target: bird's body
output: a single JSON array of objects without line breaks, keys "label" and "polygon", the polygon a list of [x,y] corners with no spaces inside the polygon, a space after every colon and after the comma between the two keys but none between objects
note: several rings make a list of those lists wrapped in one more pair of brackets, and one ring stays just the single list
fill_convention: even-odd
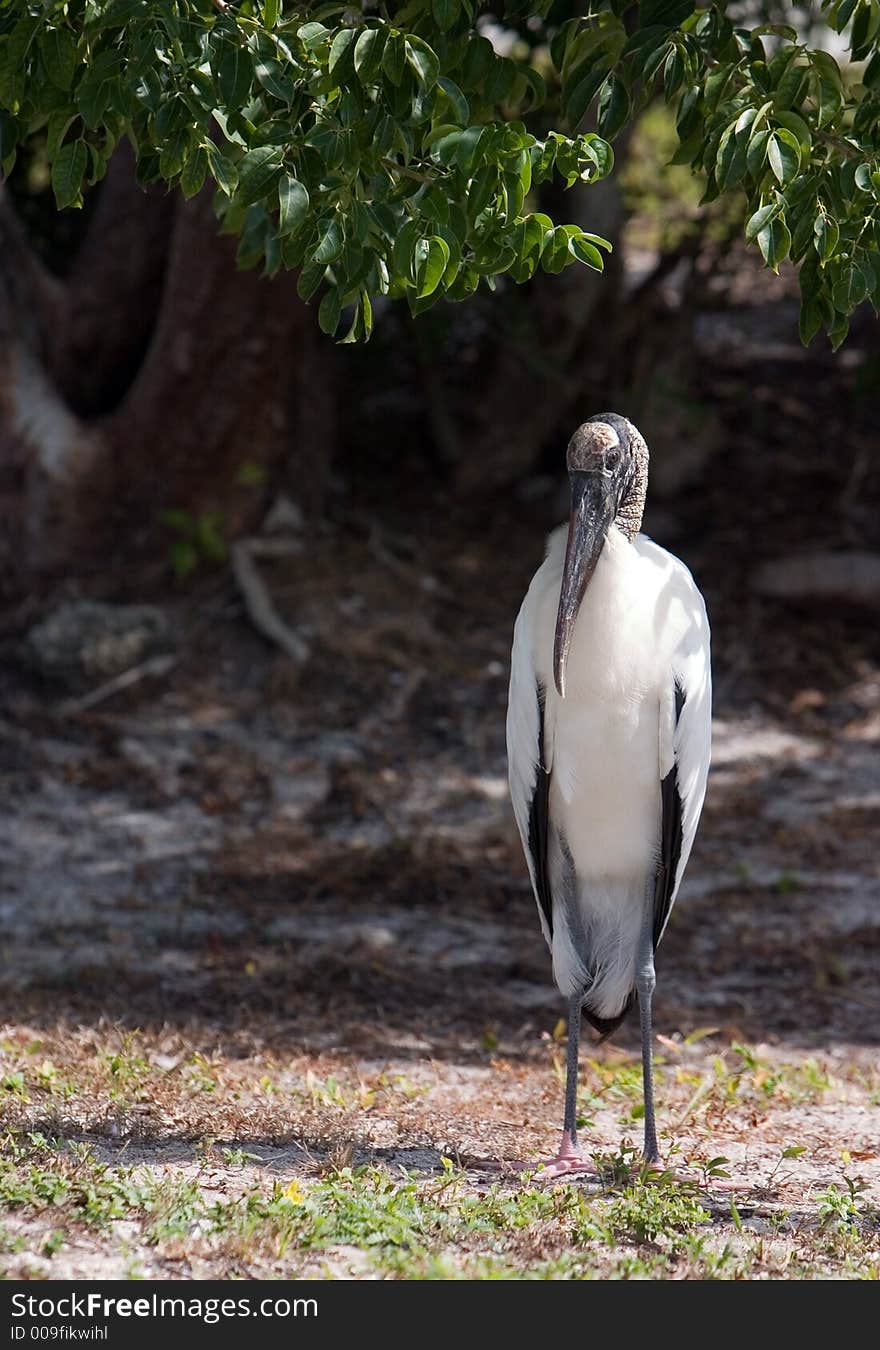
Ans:
[{"label": "bird's body", "polygon": [[[711,696],[708,623],[702,598],[685,565],[632,527],[640,522],[647,472],[647,451],[639,486],[620,468],[621,483],[612,491],[608,466],[591,451],[588,470],[573,469],[573,488],[588,505],[573,506],[572,522],[551,534],[546,558],[530,585],[514,629],[507,731],[511,795],[558,987],[580,1019],[581,1008],[601,1033],[613,1031],[639,993],[644,1038],[650,1038],[650,995],[653,989],[653,954],[668,919],[695,836],[709,765]],[[623,419],[605,414],[580,430],[594,440],[598,423],[614,457],[613,439],[637,432]],[[589,558],[577,556],[578,530],[594,537]],[[569,1082],[566,1134],[574,1138],[573,1087]],[[598,491],[608,497],[602,521],[593,499]],[[634,491],[641,494],[637,512],[625,508]],[[656,1154],[656,1140],[648,1138],[646,1111],[646,1155]],[[577,1061],[577,1028],[573,1027],[575,1072]]]}]

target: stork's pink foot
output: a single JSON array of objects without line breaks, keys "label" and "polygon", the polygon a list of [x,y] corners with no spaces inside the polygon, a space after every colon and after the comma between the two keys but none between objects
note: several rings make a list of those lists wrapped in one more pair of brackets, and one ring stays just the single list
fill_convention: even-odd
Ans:
[{"label": "stork's pink foot", "polygon": [[585,1158],[573,1142],[570,1133],[564,1131],[558,1153],[554,1158],[541,1164],[538,1179],[547,1179],[576,1174],[598,1176],[597,1169],[591,1161]]}]

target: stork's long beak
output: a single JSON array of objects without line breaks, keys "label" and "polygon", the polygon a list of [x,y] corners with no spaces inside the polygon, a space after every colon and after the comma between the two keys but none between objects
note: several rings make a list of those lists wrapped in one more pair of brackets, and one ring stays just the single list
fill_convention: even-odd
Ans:
[{"label": "stork's long beak", "polygon": [[571,507],[566,555],[556,624],[554,648],[554,681],[561,697],[565,697],[565,669],[575,623],[585,592],[598,562],[608,530],[617,513],[612,480],[600,470],[594,472],[570,471],[571,491]]}]

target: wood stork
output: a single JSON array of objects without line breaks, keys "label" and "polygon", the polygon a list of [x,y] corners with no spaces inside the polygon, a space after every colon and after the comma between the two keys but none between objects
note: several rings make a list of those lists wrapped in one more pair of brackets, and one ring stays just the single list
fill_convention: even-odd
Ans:
[{"label": "wood stork", "polygon": [[649,1166],[659,1166],[653,1091],[652,998],[655,985],[654,953],[665,929],[692,847],[705,793],[711,742],[711,689],[709,627],[703,599],[684,564],[640,533],[647,485],[648,449],[636,427],[621,415],[600,413],[578,428],[566,449],[571,495],[570,520],[550,535],[546,557],[525,595],[514,630],[507,724],[510,793],[556,982],[568,1002],[568,1050],[563,1136],[558,1154],[546,1167],[550,1175],[595,1170],[577,1149],[576,1100],[581,1012],[604,1038],[616,1029],[637,998],[640,1012],[644,1093],[644,1159]]}]

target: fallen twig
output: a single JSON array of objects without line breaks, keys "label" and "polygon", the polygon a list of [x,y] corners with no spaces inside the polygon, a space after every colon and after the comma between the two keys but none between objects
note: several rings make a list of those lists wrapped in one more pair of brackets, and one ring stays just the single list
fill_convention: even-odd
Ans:
[{"label": "fallen twig", "polygon": [[144,678],[165,676],[173,667],[179,658],[172,654],[163,654],[154,656],[137,665],[132,667],[80,697],[67,700],[59,704],[55,710],[58,715],[69,716],[91,708],[117,693],[130,687]]},{"label": "fallen twig", "polygon": [[286,541],[274,541],[259,539],[242,539],[231,546],[231,561],[233,573],[249,616],[256,629],[265,637],[278,646],[300,667],[309,660],[310,651],[307,645],[279,615],[254,560],[254,553],[276,556],[280,553],[294,551],[291,546],[283,547]]}]

